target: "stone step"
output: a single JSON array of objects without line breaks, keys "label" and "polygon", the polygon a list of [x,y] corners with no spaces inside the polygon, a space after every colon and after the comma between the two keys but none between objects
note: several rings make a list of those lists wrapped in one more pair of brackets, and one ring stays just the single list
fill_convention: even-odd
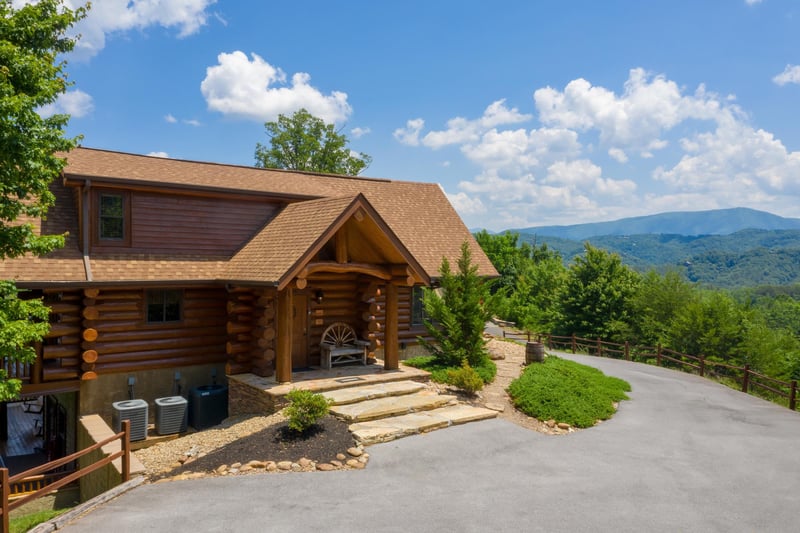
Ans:
[{"label": "stone step", "polygon": [[449,395],[439,395],[430,391],[422,391],[400,396],[392,396],[363,401],[356,403],[331,406],[330,413],[348,422],[358,422],[390,417],[420,411],[435,409],[456,402],[456,397]]},{"label": "stone step", "polygon": [[323,392],[322,395],[332,401],[332,405],[346,405],[373,399],[411,394],[418,392],[425,389],[425,385],[420,382],[408,381],[400,381],[357,386]]},{"label": "stone step", "polygon": [[452,425],[487,419],[496,417],[498,413],[494,410],[462,404],[457,404],[431,410],[418,412],[377,420],[354,423],[349,426],[350,431],[359,443],[367,445],[390,441],[398,438],[447,427]]}]

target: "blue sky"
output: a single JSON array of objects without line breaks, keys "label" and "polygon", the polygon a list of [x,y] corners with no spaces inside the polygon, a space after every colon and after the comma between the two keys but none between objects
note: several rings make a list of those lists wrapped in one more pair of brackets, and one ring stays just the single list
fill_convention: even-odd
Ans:
[{"label": "blue sky", "polygon": [[440,183],[468,226],[501,229],[598,221],[669,211],[745,206],[800,218],[800,3],[795,0],[419,1],[387,2],[351,1],[97,0],[78,30],[83,36],[67,67],[75,86],[55,106],[72,114],[69,133],[84,135],[84,146],[186,159],[253,165],[255,144],[266,141],[263,123],[303,107],[335,124],[350,137],[352,149],[373,155],[374,161],[363,175]]}]

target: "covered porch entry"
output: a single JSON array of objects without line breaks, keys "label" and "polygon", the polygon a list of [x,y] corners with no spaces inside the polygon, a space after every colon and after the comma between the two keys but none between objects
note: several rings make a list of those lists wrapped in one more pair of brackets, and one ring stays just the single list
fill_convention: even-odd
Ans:
[{"label": "covered porch entry", "polygon": [[362,194],[355,197],[311,201],[289,205],[259,234],[239,252],[232,262],[232,278],[240,280],[229,284],[229,375],[252,373],[262,378],[273,377],[275,383],[292,383],[294,372],[321,367],[323,354],[320,348],[323,332],[332,325],[343,323],[350,327],[359,341],[367,346],[369,359],[383,358],[383,370],[399,369],[400,350],[398,333],[401,325],[410,323],[412,286],[430,282],[425,272]]}]

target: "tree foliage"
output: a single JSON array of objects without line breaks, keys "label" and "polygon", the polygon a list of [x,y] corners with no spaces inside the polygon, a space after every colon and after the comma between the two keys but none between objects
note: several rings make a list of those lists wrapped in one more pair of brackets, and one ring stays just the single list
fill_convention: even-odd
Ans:
[{"label": "tree foliage", "polygon": [[[48,186],[61,172],[66,162],[57,153],[68,151],[76,145],[78,139],[65,137],[64,130],[70,116],[59,113],[45,118],[39,114],[43,106],[53,104],[69,85],[65,70],[66,62],[56,57],[73,49],[75,41],[66,34],[67,30],[86,14],[85,7],[74,10],[67,9],[61,0],[44,0],[16,9],[9,0],[0,0],[0,260],[30,253],[41,255],[63,245],[63,236],[39,235],[30,220],[44,216],[55,199]],[[40,340],[47,331],[47,308],[38,300],[19,300],[19,292],[11,281],[0,284],[0,355],[3,359],[29,361],[36,356],[30,343]],[[0,400],[11,399],[19,393],[20,382],[0,369]]]},{"label": "tree foliage", "polygon": [[627,333],[631,315],[631,301],[639,286],[640,276],[622,263],[619,256],[594,247],[586,243],[584,256],[575,258],[569,269],[561,300],[561,322],[557,330],[567,334],[574,333],[583,337],[600,337],[616,341],[621,333]]},{"label": "tree foliage", "polygon": [[426,330],[436,341],[434,343],[420,337],[420,343],[434,356],[437,363],[452,367],[461,367],[465,360],[472,367],[479,367],[488,356],[483,333],[486,321],[491,317],[491,297],[486,283],[477,273],[477,266],[472,263],[471,252],[466,241],[461,245],[461,254],[457,262],[457,271],[452,273],[448,259],[444,258],[439,272],[441,285],[440,291],[426,288],[424,292],[424,305],[427,317],[423,320]]},{"label": "tree foliage", "polygon": [[347,175],[357,175],[370,165],[372,158],[364,153],[354,153],[348,147],[349,142],[345,135],[338,132],[332,124],[326,124],[323,120],[312,115],[306,109],[300,109],[291,116],[279,115],[278,120],[265,123],[266,133],[269,139],[269,146],[257,143],[255,153],[256,167],[273,168]]}]

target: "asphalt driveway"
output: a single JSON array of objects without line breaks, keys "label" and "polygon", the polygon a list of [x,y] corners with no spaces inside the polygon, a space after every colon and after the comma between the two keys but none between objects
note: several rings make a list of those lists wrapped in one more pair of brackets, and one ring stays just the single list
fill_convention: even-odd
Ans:
[{"label": "asphalt driveway", "polygon": [[564,356],[602,369],[605,373],[626,379],[632,386],[631,401],[623,402],[615,418],[590,429],[563,436],[541,435],[500,420],[479,422],[370,447],[371,460],[366,470],[215,478],[140,486],[64,528],[68,533],[110,531],[115,533],[155,531],[184,532],[260,531],[301,532],[554,531],[683,531],[730,531],[787,532],[800,530],[800,414],[694,376],[647,365],[582,356]]}]

